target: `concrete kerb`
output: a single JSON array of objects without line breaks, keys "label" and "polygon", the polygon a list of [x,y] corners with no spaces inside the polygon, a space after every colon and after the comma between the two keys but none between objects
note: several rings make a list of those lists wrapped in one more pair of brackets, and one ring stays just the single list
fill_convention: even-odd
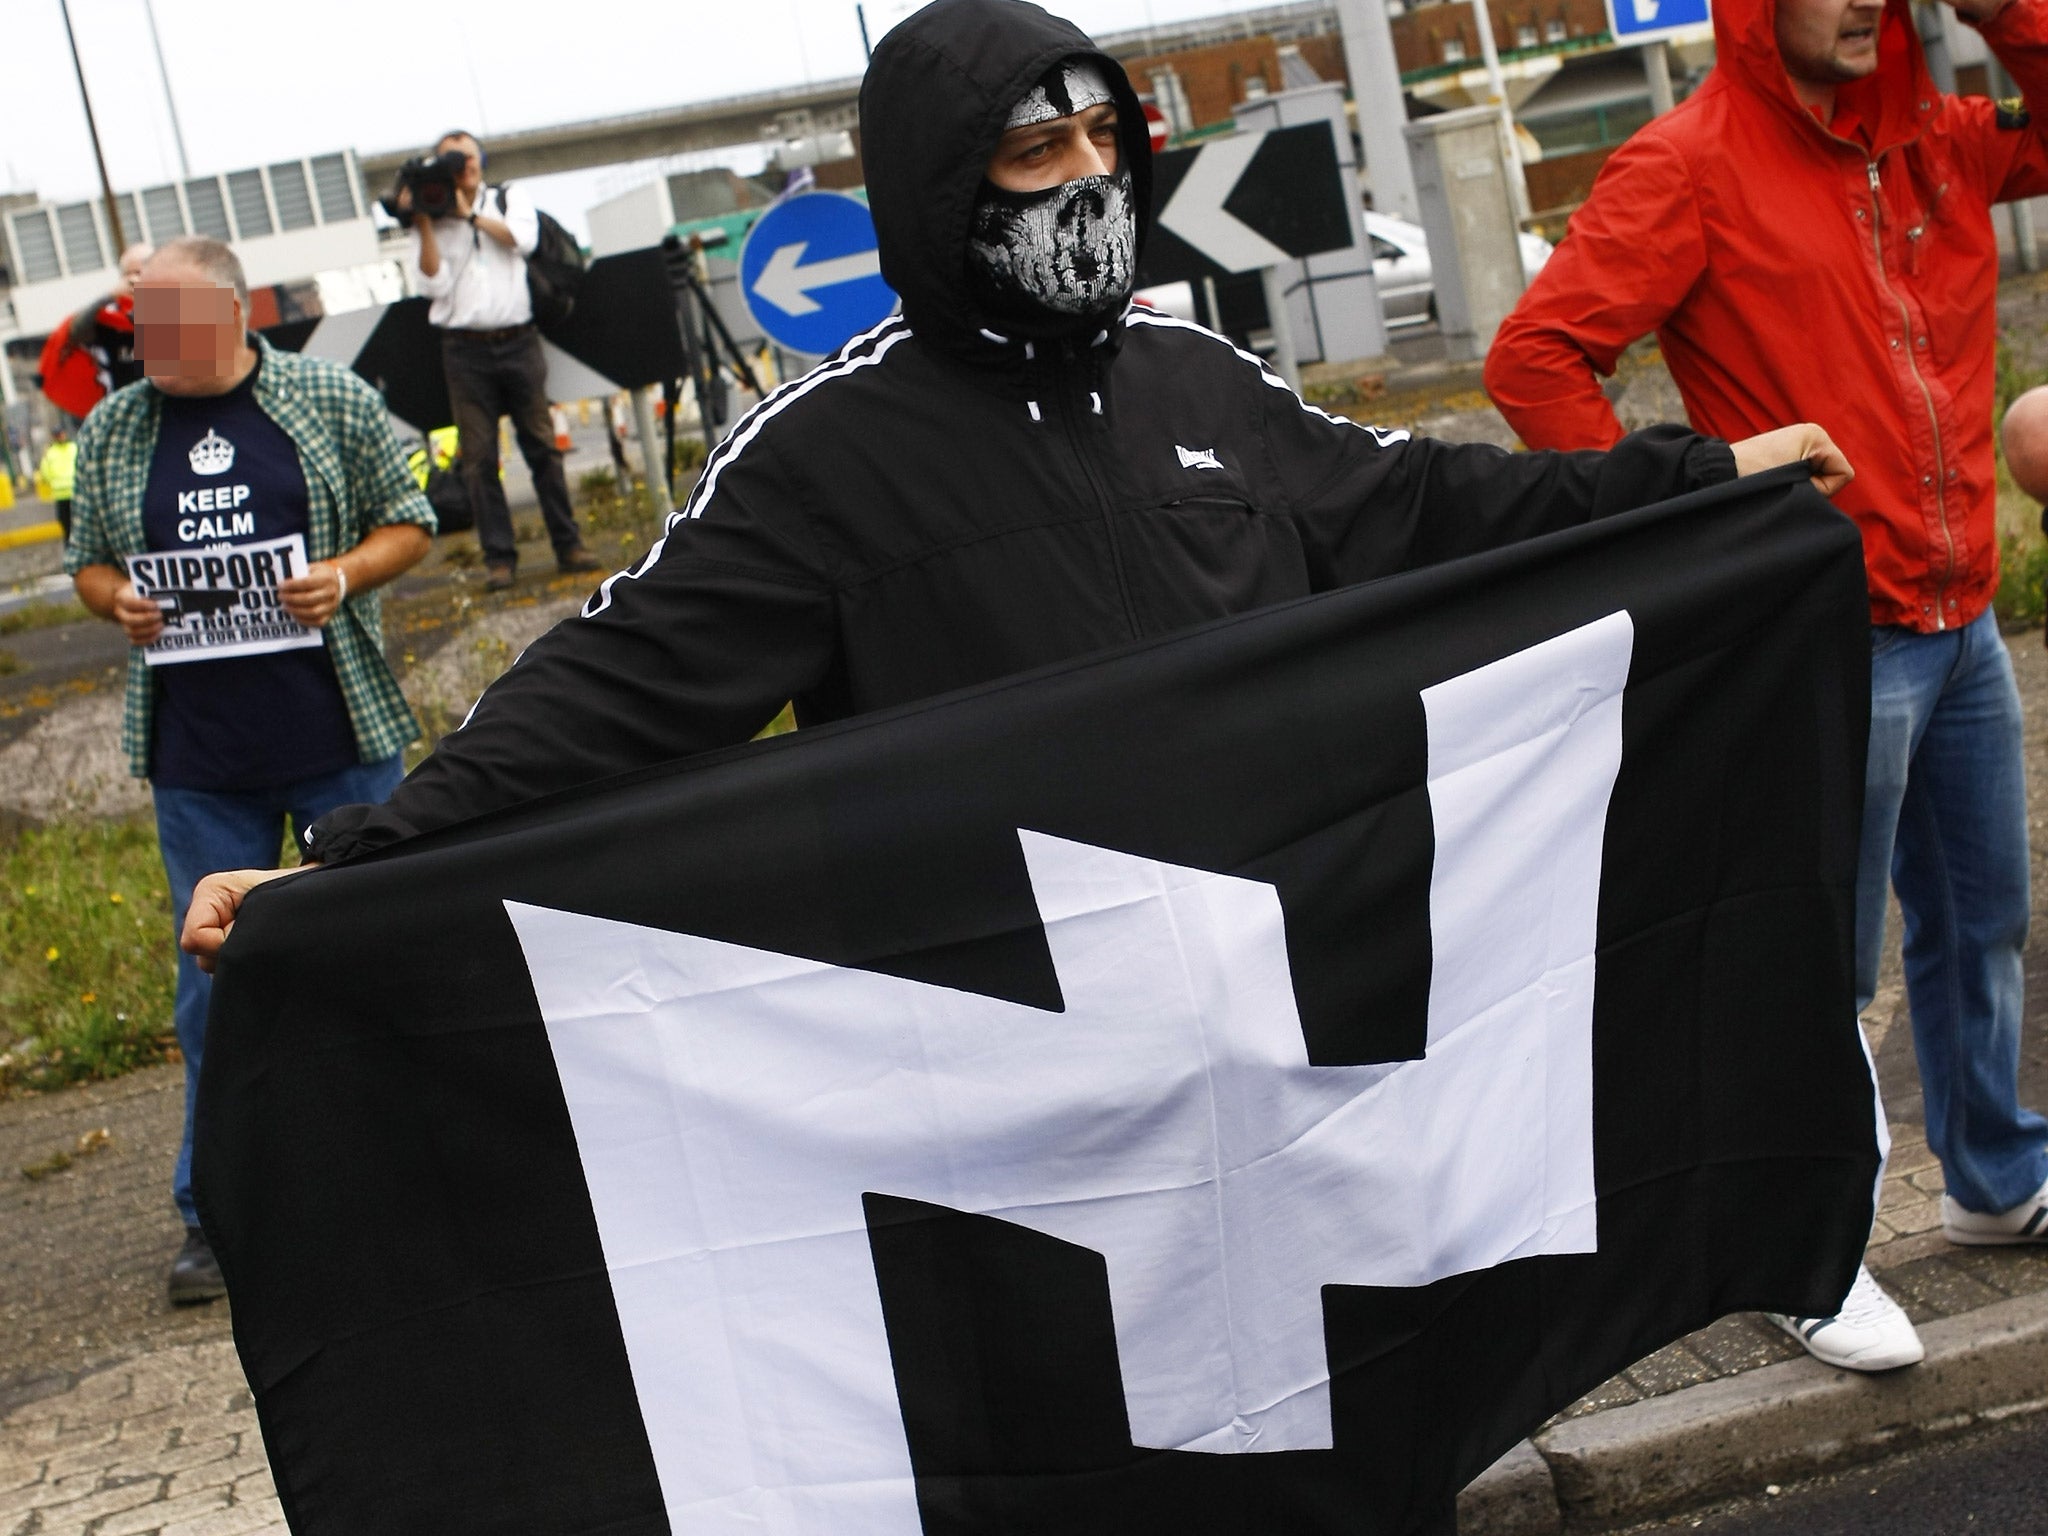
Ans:
[{"label": "concrete kerb", "polygon": [[1549,1536],[1563,1530],[1563,1518],[1550,1468],[1532,1444],[1525,1440],[1504,1456],[1463,1491],[1458,1498],[1458,1529],[1462,1536]]},{"label": "concrete kerb", "polygon": [[1805,1357],[1555,1424],[1490,1468],[1460,1497],[1460,1528],[1469,1536],[1521,1536],[1616,1527],[1868,1462],[1910,1447],[2048,1408],[2048,1294],[2011,1299],[1920,1327],[1928,1357],[1920,1366],[1877,1376],[1837,1370]]}]

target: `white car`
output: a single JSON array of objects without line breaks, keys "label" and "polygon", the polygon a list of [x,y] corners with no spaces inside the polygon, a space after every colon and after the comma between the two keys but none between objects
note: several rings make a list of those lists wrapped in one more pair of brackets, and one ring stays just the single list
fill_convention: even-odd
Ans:
[{"label": "white car", "polygon": [[[1368,237],[1372,248],[1374,273],[1385,322],[1391,331],[1429,323],[1437,318],[1431,262],[1426,233],[1420,226],[1369,210],[1365,214]],[[1532,281],[1554,249],[1551,243],[1539,236],[1521,232],[1519,242],[1525,282]]]},{"label": "white car", "polygon": [[[1374,275],[1386,325],[1391,332],[1431,323],[1437,318],[1431,263],[1426,234],[1420,226],[1366,209],[1366,227],[1373,254]],[[1138,296],[1162,311],[1191,321],[1197,317],[1192,284],[1182,281],[1142,290]],[[1519,234],[1525,281],[1532,281],[1552,252],[1553,244],[1535,234]]]}]

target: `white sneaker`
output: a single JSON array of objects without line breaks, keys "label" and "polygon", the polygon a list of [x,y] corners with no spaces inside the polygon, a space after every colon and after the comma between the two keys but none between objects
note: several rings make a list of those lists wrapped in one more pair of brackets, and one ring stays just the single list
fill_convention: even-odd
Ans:
[{"label": "white sneaker", "polygon": [[1801,1343],[1816,1359],[1839,1368],[1869,1372],[1889,1370],[1921,1362],[1925,1352],[1915,1328],[1902,1309],[1878,1285],[1866,1267],[1861,1266],[1839,1312],[1831,1317],[1792,1317],[1776,1314],[1766,1314]]},{"label": "white sneaker", "polygon": [[1966,1210],[1945,1194],[1942,1200],[1943,1231],[1949,1242],[1962,1245],[2007,1245],[2048,1241],[2048,1182],[2034,1194],[2003,1213],[1983,1214]]}]

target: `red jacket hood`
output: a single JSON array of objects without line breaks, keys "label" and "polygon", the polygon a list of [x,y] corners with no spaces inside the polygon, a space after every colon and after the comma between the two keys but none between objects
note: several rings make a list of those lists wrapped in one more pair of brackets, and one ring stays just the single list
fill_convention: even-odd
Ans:
[{"label": "red jacket hood", "polygon": [[[1887,0],[1879,34],[1879,66],[1872,75],[1837,88],[1836,122],[1859,121],[1870,126],[1870,148],[1876,155],[1914,139],[1937,110],[1940,102],[1911,14],[1910,0]],[[1819,121],[1797,98],[1780,56],[1775,31],[1777,0],[1716,0],[1711,14],[1716,38],[1716,66],[1741,86],[1801,120]]]},{"label": "red jacket hood", "polygon": [[[1875,623],[1931,630],[1972,622],[1990,601],[1998,580],[1997,474],[1992,427],[1999,249],[1990,209],[1998,201],[2048,195],[2048,113],[2012,112],[1983,97],[1944,96],[1933,87],[1905,0],[1884,0],[1871,77],[1841,86],[1827,125],[1801,106],[1776,47],[1776,9],[1796,0],[1715,0],[1719,63],[1705,86],[1616,149],[1550,261],[1494,337],[1485,383],[1510,424],[1532,448],[1601,447],[1618,440],[1623,428],[1599,383],[1635,339],[1654,329],[1693,425],[1734,440],[1800,420],[1824,425],[1858,471],[1836,502],[1863,530]],[[2030,101],[2048,104],[2048,0],[2011,0],[1980,30]]]}]

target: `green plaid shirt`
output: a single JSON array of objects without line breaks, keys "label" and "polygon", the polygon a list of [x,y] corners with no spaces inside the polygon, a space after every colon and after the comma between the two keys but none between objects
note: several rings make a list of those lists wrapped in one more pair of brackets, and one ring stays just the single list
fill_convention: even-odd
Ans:
[{"label": "green plaid shirt", "polygon": [[[308,558],[323,560],[351,550],[374,528],[407,522],[435,530],[435,516],[407,469],[379,394],[350,370],[329,361],[278,351],[257,336],[261,362],[253,394],[257,405],[297,446],[309,496]],[[143,380],[113,394],[93,410],[79,430],[72,530],[66,548],[67,572],[103,563],[125,569],[125,556],[146,552],[143,501],[159,430],[162,396]],[[420,735],[419,728],[382,654],[380,594],[352,592],[325,628],[326,642],[351,717],[362,762],[387,760]],[[132,775],[149,776],[155,696],[151,670],[136,649],[128,662],[122,737]]]}]

